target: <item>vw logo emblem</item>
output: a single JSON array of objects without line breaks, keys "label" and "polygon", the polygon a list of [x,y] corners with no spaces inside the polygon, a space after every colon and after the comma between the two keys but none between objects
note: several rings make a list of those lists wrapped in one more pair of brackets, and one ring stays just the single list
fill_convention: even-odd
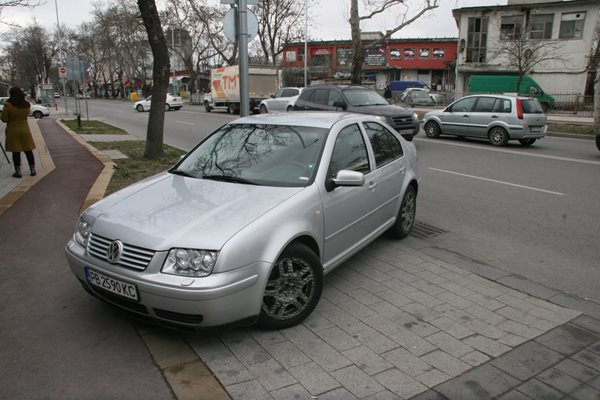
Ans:
[{"label": "vw logo emblem", "polygon": [[119,240],[114,240],[109,246],[106,251],[106,257],[108,262],[114,264],[118,262],[122,253],[123,249],[123,243]]}]

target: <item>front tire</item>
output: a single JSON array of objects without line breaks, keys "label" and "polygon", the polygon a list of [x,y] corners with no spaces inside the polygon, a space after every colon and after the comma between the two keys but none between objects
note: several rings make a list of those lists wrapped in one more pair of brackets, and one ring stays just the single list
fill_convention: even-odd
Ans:
[{"label": "front tire", "polygon": [[263,104],[262,103],[259,107],[259,111],[261,114],[265,114],[268,113],[267,107]]},{"label": "front tire", "polygon": [[33,117],[37,119],[41,119],[43,117],[43,113],[41,111],[37,110],[35,111],[34,111],[32,115],[33,115]]},{"label": "front tire", "polygon": [[499,127],[493,127],[489,132],[488,136],[489,140],[490,143],[495,146],[504,146],[507,144],[509,137],[508,138],[508,133],[503,128]]},{"label": "front tire", "polygon": [[436,138],[440,136],[441,132],[441,130],[439,126],[436,122],[432,121],[429,121],[425,124],[424,129],[425,133],[427,137],[432,138]]},{"label": "front tire", "polygon": [[257,326],[263,329],[284,329],[296,325],[306,318],[313,311],[321,296],[324,279],[323,269],[319,259],[315,253],[305,245],[296,242],[291,244],[284,250],[275,264],[269,276],[264,293],[260,315],[257,321]]},{"label": "front tire", "polygon": [[234,114],[236,114],[236,108],[234,104],[232,103],[231,102],[228,106],[228,112],[233,115]]},{"label": "front tire", "polygon": [[165,111],[170,111],[171,109],[170,105],[169,104],[165,104]]},{"label": "front tire", "polygon": [[286,111],[289,112],[294,111],[294,107],[292,105],[288,105]]},{"label": "front tire", "polygon": [[139,112],[143,112],[144,110],[143,106],[140,103],[136,108],[137,111]]},{"label": "front tire", "polygon": [[390,228],[389,233],[394,237],[398,239],[402,239],[408,236],[412,231],[415,222],[417,199],[417,191],[413,185],[407,187],[406,191],[403,198],[397,218],[393,226]]}]

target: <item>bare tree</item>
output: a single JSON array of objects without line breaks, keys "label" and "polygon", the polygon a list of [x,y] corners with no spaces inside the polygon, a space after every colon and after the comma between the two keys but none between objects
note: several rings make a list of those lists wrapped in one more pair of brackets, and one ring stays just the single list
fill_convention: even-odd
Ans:
[{"label": "bare tree", "polygon": [[27,7],[31,8],[36,7],[45,3],[45,0],[0,0],[0,24],[11,26],[15,26],[15,25],[2,21],[1,17],[3,9],[10,7]]},{"label": "bare tree", "polygon": [[[439,0],[423,0],[414,12],[409,8],[407,0],[363,0],[363,5],[366,10],[365,15],[360,15],[359,4],[359,0],[351,0],[350,16],[349,21],[351,28],[351,34],[353,50],[353,60],[351,82],[355,84],[361,83],[363,65],[365,60],[365,50],[369,48],[374,48],[382,44],[394,34],[415,21],[425,14],[439,6]],[[388,14],[395,11],[398,13],[398,23],[390,29],[386,30],[382,37],[374,40],[362,40],[360,23],[369,20],[384,13]]]},{"label": "bare tree", "polygon": [[519,94],[522,78],[528,73],[534,71],[535,68],[541,65],[559,67],[564,68],[570,60],[563,55],[563,51],[564,41],[545,39],[530,39],[530,31],[529,15],[525,14],[525,22],[521,28],[519,25],[511,25],[511,30],[504,30],[500,27],[500,39],[495,47],[489,48],[489,61],[495,60],[500,63],[506,70],[517,72],[518,76],[517,82],[514,90]]},{"label": "bare tree", "polygon": [[144,158],[155,159],[164,155],[163,144],[163,137],[166,97],[168,89],[170,68],[169,52],[156,5],[154,0],[137,0],[138,5],[147,34],[153,56],[153,73],[152,104],[148,121],[146,143]]}]

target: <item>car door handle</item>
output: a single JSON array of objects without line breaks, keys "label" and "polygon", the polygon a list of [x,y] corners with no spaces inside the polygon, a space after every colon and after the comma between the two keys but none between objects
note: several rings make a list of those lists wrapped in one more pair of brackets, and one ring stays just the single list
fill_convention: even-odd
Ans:
[{"label": "car door handle", "polygon": [[374,181],[370,181],[368,187],[370,191],[372,191],[376,188],[377,184],[378,183]]},{"label": "car door handle", "polygon": [[496,115],[492,115],[491,118],[497,118],[495,119],[500,118]]},{"label": "car door handle", "polygon": [[464,114],[463,117],[465,118],[467,118],[471,115],[467,114]]}]

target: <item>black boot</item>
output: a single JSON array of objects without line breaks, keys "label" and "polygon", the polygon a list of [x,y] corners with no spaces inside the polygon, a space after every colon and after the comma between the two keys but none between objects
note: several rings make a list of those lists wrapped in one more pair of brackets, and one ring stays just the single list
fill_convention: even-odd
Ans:
[{"label": "black boot", "polygon": [[22,177],[21,168],[20,166],[15,166],[15,171],[12,176],[16,178],[20,178]]},{"label": "black boot", "polygon": [[36,175],[36,171],[35,164],[31,164],[29,165],[30,169],[30,174],[31,176],[35,176]]}]

